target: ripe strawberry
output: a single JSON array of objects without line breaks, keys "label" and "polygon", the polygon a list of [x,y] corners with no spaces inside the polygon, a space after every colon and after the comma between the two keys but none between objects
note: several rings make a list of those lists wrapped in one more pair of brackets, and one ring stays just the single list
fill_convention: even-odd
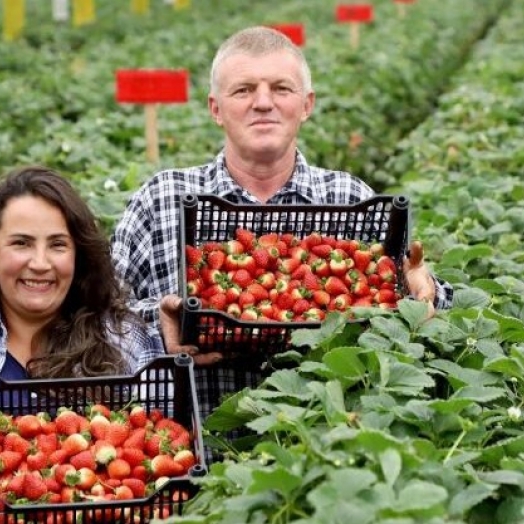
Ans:
[{"label": "ripe strawberry", "polygon": [[174,461],[181,465],[183,468],[184,472],[187,472],[192,466],[196,464],[196,459],[193,452],[189,449],[181,450],[174,455]]},{"label": "ripe strawberry", "polygon": [[292,233],[284,233],[280,236],[280,240],[285,243],[288,248],[296,246],[300,243],[300,241],[298,237]]},{"label": "ripe strawberry", "polygon": [[47,467],[48,463],[48,455],[41,450],[35,450],[35,452],[27,456],[26,461],[29,470],[40,471]]},{"label": "ripe strawberry", "polygon": [[209,241],[202,244],[201,248],[203,253],[206,254],[212,251],[216,250],[220,250],[224,251],[225,247],[223,243],[214,241]]},{"label": "ripe strawberry", "polygon": [[111,421],[106,434],[105,440],[110,443],[117,447],[121,446],[129,436],[131,428],[129,422],[123,419],[123,417],[119,417],[115,420]]},{"label": "ripe strawberry", "polygon": [[248,306],[242,311],[240,316],[240,320],[251,321],[255,321],[259,319],[260,315],[258,308],[257,308],[253,306]]},{"label": "ripe strawberry", "polygon": [[330,294],[326,291],[321,289],[313,291],[313,293],[312,298],[314,303],[318,306],[323,307],[327,307],[330,302],[331,298]]},{"label": "ripe strawberry", "polygon": [[258,238],[256,242],[258,246],[263,247],[275,246],[278,242],[279,238],[277,233],[268,233],[260,236]]},{"label": "ripe strawberry", "polygon": [[383,281],[388,282],[395,282],[396,278],[396,269],[394,261],[389,256],[384,255],[377,260],[376,272]]},{"label": "ripe strawberry", "polygon": [[253,232],[248,230],[244,228],[238,227],[235,233],[235,237],[244,247],[245,251],[251,250],[255,242],[255,236]]},{"label": "ripe strawberry", "polygon": [[340,311],[345,311],[351,306],[352,302],[352,298],[350,294],[346,293],[344,294],[340,294],[333,298],[331,302],[333,309]]},{"label": "ripe strawberry", "polygon": [[379,303],[377,304],[385,303],[392,304],[396,303],[397,298],[396,294],[393,290],[385,289],[381,289],[375,294],[374,298],[374,302]]},{"label": "ripe strawberry", "polygon": [[322,235],[318,232],[313,232],[302,239],[301,245],[305,247],[307,250],[311,250],[312,248],[321,244],[322,244],[323,240]]},{"label": "ripe strawberry", "polygon": [[321,277],[328,277],[330,274],[330,269],[328,264],[326,260],[322,258],[318,258],[311,263],[311,268],[313,273],[318,276]]},{"label": "ripe strawberry", "polygon": [[306,272],[302,280],[302,285],[307,291],[312,292],[322,289],[322,285],[319,276],[311,272]]},{"label": "ripe strawberry", "polygon": [[211,309],[223,311],[226,309],[227,303],[227,298],[225,294],[223,293],[215,294],[213,294],[208,300],[208,307]]},{"label": "ripe strawberry", "polygon": [[153,424],[148,419],[147,427],[134,428],[130,431],[130,435],[123,444],[123,448],[130,448],[142,450],[144,449],[146,439],[149,430],[146,428]]},{"label": "ripe strawberry", "polygon": [[226,241],[223,245],[226,254],[231,255],[235,255],[240,254],[245,252],[245,248],[241,242],[235,239],[231,239],[233,240]]},{"label": "ripe strawberry", "polygon": [[274,273],[272,272],[264,272],[264,273],[260,275],[257,279],[257,280],[261,286],[265,288],[267,290],[269,290],[275,287],[276,283],[276,278]]},{"label": "ripe strawberry", "polygon": [[87,439],[84,435],[79,433],[75,433],[66,437],[64,441],[62,441],[61,445],[61,449],[65,451],[69,457],[70,457],[88,449],[90,445],[89,441]]},{"label": "ripe strawberry", "polygon": [[[144,464],[143,464],[136,466],[132,469],[131,478],[136,479],[142,480],[144,483],[147,482],[148,476],[147,470]],[[126,479],[125,478],[122,482],[124,483]]]},{"label": "ripe strawberry", "polygon": [[287,258],[285,259],[281,259],[280,263],[277,266],[278,270],[282,273],[287,275],[291,275],[301,264],[301,260],[294,258]]},{"label": "ripe strawberry", "polygon": [[5,450],[16,451],[21,453],[24,457],[27,456],[31,447],[31,443],[26,439],[22,438],[18,433],[10,432],[5,435],[3,445]]},{"label": "ripe strawberry", "polygon": [[253,294],[256,303],[268,299],[269,295],[268,291],[261,284],[257,282],[253,282],[248,285],[246,291]]},{"label": "ripe strawberry", "polygon": [[9,493],[13,495],[16,500],[23,497],[24,484],[25,480],[25,474],[15,474],[9,479],[5,488],[5,492]]},{"label": "ripe strawberry", "polygon": [[253,294],[247,291],[242,291],[240,295],[238,300],[238,304],[242,310],[246,309],[248,307],[253,306],[257,303]]},{"label": "ripe strawberry", "polygon": [[128,478],[122,480],[122,485],[127,487],[131,489],[134,498],[143,498],[146,493],[146,485],[144,481],[138,478]]},{"label": "ripe strawberry", "polygon": [[344,275],[347,271],[347,267],[346,256],[344,252],[340,250],[334,249],[331,253],[330,257],[329,262],[330,273],[335,276],[340,276]]},{"label": "ripe strawberry", "polygon": [[203,254],[202,250],[197,247],[189,245],[186,245],[185,248],[186,259],[187,265],[193,267],[198,268],[202,266],[204,261]]},{"label": "ripe strawberry", "polygon": [[325,243],[321,243],[323,244],[316,245],[311,248],[312,253],[323,259],[329,259],[332,251],[333,251],[333,247]]},{"label": "ripe strawberry", "polygon": [[39,418],[35,415],[27,414],[29,415],[23,415],[15,419],[15,424],[17,428],[20,435],[24,438],[30,439],[41,433],[41,422]]},{"label": "ripe strawberry", "polygon": [[307,249],[300,245],[298,245],[293,247],[289,248],[288,252],[288,256],[293,259],[297,259],[298,261],[302,263],[306,261],[308,257],[309,253]]},{"label": "ripe strawberry", "polygon": [[89,430],[91,434],[95,439],[100,440],[104,439],[108,429],[110,425],[110,421],[105,415],[95,412],[94,416],[91,419],[89,425]]},{"label": "ripe strawberry", "polygon": [[139,465],[147,458],[143,450],[138,448],[130,447],[123,447],[122,449],[121,458],[127,462],[128,462],[132,469],[133,468]]},{"label": "ripe strawberry", "polygon": [[61,409],[58,414],[55,420],[57,433],[63,435],[72,435],[80,431],[80,427],[81,417],[75,412],[71,410],[67,409]]},{"label": "ripe strawberry", "polygon": [[58,465],[54,468],[54,477],[57,482],[61,485],[66,485],[66,476],[70,473],[75,473],[76,469],[70,463]]},{"label": "ripe strawberry", "polygon": [[20,452],[8,450],[0,451],[0,473],[4,474],[9,473],[16,471],[24,459],[24,455]]},{"label": "ripe strawberry", "polygon": [[186,291],[188,296],[199,296],[204,286],[202,278],[198,278],[187,282],[186,287]]},{"label": "ripe strawberry", "polygon": [[353,302],[352,307],[368,307],[372,306],[372,297],[368,295],[366,296],[356,297]]},{"label": "ripe strawberry", "polygon": [[368,266],[368,265],[372,258],[372,253],[367,249],[361,246],[360,248],[356,250],[353,254],[353,259],[355,263],[355,268],[360,270],[364,272]]},{"label": "ripe strawberry", "polygon": [[25,474],[23,489],[23,496],[31,501],[37,501],[42,497],[47,494],[47,487],[40,473],[32,472]]},{"label": "ripe strawberry", "polygon": [[207,266],[211,269],[216,269],[220,270],[223,266],[226,258],[226,254],[221,250],[213,250],[208,253],[206,258]]},{"label": "ripe strawberry", "polygon": [[153,479],[157,479],[161,477],[171,477],[185,474],[183,465],[175,461],[172,456],[165,454],[161,454],[154,457],[150,460],[146,462],[146,467]]},{"label": "ripe strawberry", "polygon": [[305,318],[307,322],[308,321],[320,321],[324,320],[325,316],[325,311],[320,309],[321,308],[313,307],[307,311],[303,314],[303,318]]},{"label": "ripe strawberry", "polygon": [[256,247],[252,252],[252,256],[257,267],[259,268],[266,269],[269,265],[270,259],[270,255],[267,249],[263,247]]},{"label": "ripe strawberry", "polygon": [[58,449],[50,453],[48,462],[51,464],[57,465],[64,464],[68,458],[68,454],[62,449]]},{"label": "ripe strawberry", "polygon": [[115,500],[130,500],[134,498],[134,494],[132,490],[129,486],[121,485],[116,488],[114,492],[115,498]]},{"label": "ripe strawberry", "polygon": [[245,269],[239,269],[234,272],[232,278],[232,282],[236,284],[243,289],[247,288],[253,281],[253,277],[250,272]]},{"label": "ripe strawberry", "polygon": [[372,258],[377,261],[380,257],[384,255],[384,246],[379,242],[374,242],[369,246],[369,250],[372,254]]},{"label": "ripe strawberry", "polygon": [[342,280],[338,277],[334,276],[329,276],[324,283],[324,290],[328,292],[332,296],[336,296],[345,293],[349,293],[349,289]]},{"label": "ripe strawberry", "polygon": [[348,256],[352,256],[355,251],[360,247],[360,242],[354,239],[337,239],[335,246],[338,249],[342,249]]},{"label": "ripe strawberry", "polygon": [[88,408],[88,414],[89,418],[92,418],[97,414],[101,415],[109,419],[111,415],[111,411],[109,407],[101,403],[95,403]]},{"label": "ripe strawberry", "polygon": [[109,478],[122,480],[129,477],[131,473],[131,467],[129,463],[125,460],[120,458],[116,458],[107,465],[107,471]]},{"label": "ripe strawberry", "polygon": [[276,305],[282,310],[290,310],[292,309],[295,302],[295,300],[291,294],[292,293],[285,291],[287,292],[280,293],[277,298],[276,301]]},{"label": "ripe strawberry", "polygon": [[82,467],[73,475],[66,475],[66,482],[70,485],[84,491],[89,491],[98,482],[98,478],[94,470],[90,468],[86,467]]},{"label": "ripe strawberry", "polygon": [[240,254],[242,255],[237,255],[237,267],[240,271],[240,269],[246,270],[250,275],[254,277],[257,269],[257,265],[255,260],[252,255],[247,253]]},{"label": "ripe strawberry", "polygon": [[83,468],[88,468],[92,470],[95,470],[97,466],[93,452],[90,448],[89,450],[82,451],[70,457],[69,461],[77,470]]},{"label": "ripe strawberry", "polygon": [[95,459],[98,464],[105,465],[115,459],[117,455],[117,451],[114,445],[110,442],[103,440],[95,442],[93,448]]},{"label": "ripe strawberry", "polygon": [[292,311],[293,311],[295,315],[301,315],[305,312],[309,310],[311,308],[311,304],[310,301],[304,298],[301,298],[294,303],[292,307]]},{"label": "ripe strawberry", "polygon": [[242,312],[242,310],[239,304],[234,302],[229,304],[228,304],[226,308],[226,313],[236,318],[239,318]]}]

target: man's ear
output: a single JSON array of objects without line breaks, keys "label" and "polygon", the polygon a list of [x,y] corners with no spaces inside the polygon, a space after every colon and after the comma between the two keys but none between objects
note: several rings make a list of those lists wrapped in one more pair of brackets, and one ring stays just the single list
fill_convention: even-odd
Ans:
[{"label": "man's ear", "polygon": [[315,103],[315,93],[312,91],[306,95],[306,99],[304,105],[304,109],[302,117],[302,122],[304,122],[309,118],[313,111]]},{"label": "man's ear", "polygon": [[212,95],[208,95],[208,108],[212,118],[217,124],[217,125],[221,126],[222,124],[222,120],[220,114],[219,105],[216,98]]}]

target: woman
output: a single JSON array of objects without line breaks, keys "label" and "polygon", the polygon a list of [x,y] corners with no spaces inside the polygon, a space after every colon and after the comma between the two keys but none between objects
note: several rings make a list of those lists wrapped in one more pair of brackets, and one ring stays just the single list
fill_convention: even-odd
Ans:
[{"label": "woman", "polygon": [[90,209],[67,180],[47,168],[36,166],[10,172],[0,184],[0,378],[7,380],[21,380],[31,378],[61,378],[132,373],[158,354],[140,321],[128,310],[110,258],[109,244]]}]

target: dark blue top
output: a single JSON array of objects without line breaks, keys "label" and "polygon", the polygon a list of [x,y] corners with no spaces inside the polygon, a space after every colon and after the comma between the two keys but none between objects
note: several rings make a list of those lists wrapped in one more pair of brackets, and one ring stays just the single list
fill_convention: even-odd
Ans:
[{"label": "dark blue top", "polygon": [[[6,354],[6,359],[3,367],[0,371],[0,378],[11,381],[20,380],[28,380],[28,375],[25,368],[7,351]],[[16,393],[15,391],[11,401],[6,391],[2,392],[2,405],[11,408],[5,410],[12,414],[17,414],[20,408],[21,409],[29,407],[29,396],[28,391],[24,390]]]},{"label": "dark blue top", "polygon": [[28,375],[25,368],[7,351],[6,354],[6,359],[3,367],[0,371],[0,378],[7,380],[28,380]]}]

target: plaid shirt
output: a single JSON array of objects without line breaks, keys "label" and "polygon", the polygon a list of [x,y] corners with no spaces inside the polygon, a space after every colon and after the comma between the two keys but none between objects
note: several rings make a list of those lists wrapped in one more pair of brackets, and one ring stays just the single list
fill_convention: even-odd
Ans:
[{"label": "plaid shirt", "polygon": [[[165,170],[156,174],[137,191],[130,201],[112,237],[112,255],[118,274],[129,285],[132,296],[131,305],[148,323],[151,336],[161,343],[158,321],[158,304],[161,297],[171,293],[179,294],[178,276],[179,202],[181,194],[214,194],[235,203],[260,204],[257,199],[234,181],[227,169],[224,155],[222,151],[210,164],[178,170]],[[294,173],[286,184],[266,204],[354,204],[371,197],[376,193],[361,180],[345,172],[332,171],[308,165],[303,155],[297,151]],[[195,369],[202,413],[204,417],[217,405],[224,394],[236,392],[245,387],[257,387],[262,377],[261,371],[247,371],[242,364],[235,367],[219,365],[213,368]],[[451,306],[453,291],[450,285],[435,279],[437,293],[435,304],[436,308],[446,308]]]}]

